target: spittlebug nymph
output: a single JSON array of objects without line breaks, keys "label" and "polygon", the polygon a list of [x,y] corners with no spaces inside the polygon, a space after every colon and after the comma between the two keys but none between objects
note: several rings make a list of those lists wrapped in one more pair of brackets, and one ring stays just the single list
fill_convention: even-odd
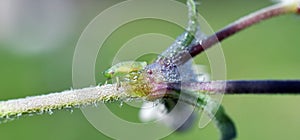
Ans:
[{"label": "spittlebug nymph", "polygon": [[120,86],[119,79],[119,78],[124,79],[126,76],[127,75],[131,73],[137,72],[143,69],[147,66],[147,64],[146,62],[128,61],[124,61],[126,62],[122,62],[115,65],[110,68],[103,73],[105,77],[109,80],[113,78],[117,78],[116,79],[118,87]]}]

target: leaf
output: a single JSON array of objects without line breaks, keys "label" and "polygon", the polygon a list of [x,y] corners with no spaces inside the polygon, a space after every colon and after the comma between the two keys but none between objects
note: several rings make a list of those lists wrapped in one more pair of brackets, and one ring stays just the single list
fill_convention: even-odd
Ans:
[{"label": "leaf", "polygon": [[233,121],[231,119],[226,113],[222,105],[220,105],[219,109],[217,111],[214,116],[214,121],[221,134],[221,140],[231,140],[235,138],[236,138],[237,135],[236,128]]}]

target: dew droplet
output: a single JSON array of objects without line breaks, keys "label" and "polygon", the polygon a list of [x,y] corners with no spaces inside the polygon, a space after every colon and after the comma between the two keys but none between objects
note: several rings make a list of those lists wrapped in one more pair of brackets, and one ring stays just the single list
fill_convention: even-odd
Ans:
[{"label": "dew droplet", "polygon": [[95,102],[92,104],[96,107],[98,107],[98,103],[96,102]]},{"label": "dew droplet", "polygon": [[120,107],[122,107],[123,106],[123,102],[120,102],[119,108]]},{"label": "dew droplet", "polygon": [[51,115],[53,114],[53,111],[50,109],[48,109],[48,114]]},{"label": "dew droplet", "polygon": [[45,111],[41,110],[37,112],[38,115],[42,115],[44,112]]},{"label": "dew droplet", "polygon": [[22,113],[19,113],[15,116],[19,117],[22,116]]}]

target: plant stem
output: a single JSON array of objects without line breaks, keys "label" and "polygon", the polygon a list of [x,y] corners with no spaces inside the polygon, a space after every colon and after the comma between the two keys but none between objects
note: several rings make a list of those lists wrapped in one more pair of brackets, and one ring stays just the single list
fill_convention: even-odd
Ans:
[{"label": "plant stem", "polygon": [[[270,19],[270,18],[290,13],[295,13],[300,14],[300,8],[299,3],[295,1],[296,2],[287,2],[289,3],[283,2],[279,3],[262,9],[241,18],[225,27],[214,34],[201,41],[200,45],[199,43],[189,48],[189,55],[193,57],[197,56],[199,54],[207,49],[211,47],[215,44],[235,34],[236,33],[264,20]],[[180,64],[184,63],[190,59],[191,57],[180,56],[180,58],[179,62],[174,62]]]},{"label": "plant stem", "polygon": [[24,114],[41,114],[45,112],[51,113],[55,109],[68,109],[82,106],[90,104],[94,104],[98,102],[109,102],[118,101],[125,98],[131,98],[125,91],[122,87],[116,89],[116,85],[112,84],[107,85],[99,86],[84,88],[83,89],[69,90],[57,93],[52,93],[45,95],[36,96],[10,100],[6,101],[0,101],[0,118],[9,118],[15,116],[20,116]]},{"label": "plant stem", "polygon": [[[98,86],[80,89],[66,91],[44,95],[30,97],[5,101],[0,101],[0,118],[8,118],[16,116],[18,117],[25,114],[41,114],[47,112],[52,114],[52,110],[61,109],[72,109],[70,108],[85,106],[83,105],[95,104],[99,102],[109,102],[122,101],[132,99],[139,99],[127,93],[125,89],[121,87],[117,89],[115,84],[107,84],[109,85]],[[231,80],[233,81],[218,81],[204,82],[182,83],[171,83],[166,86],[161,86],[152,93],[147,96],[153,100],[166,96],[172,98],[178,98],[179,95],[175,94],[171,92],[169,96],[165,94],[169,92],[161,92],[159,91],[172,90],[185,90],[203,92],[214,94],[224,93],[225,94],[275,94],[300,94],[300,80],[255,80],[243,81],[237,80],[238,81]],[[187,97],[191,98],[198,95],[190,95]],[[189,100],[186,101],[189,103]]]},{"label": "plant stem", "polygon": [[221,93],[228,94],[300,94],[300,80],[231,80],[227,81],[217,81],[203,82],[181,83],[175,83],[169,84],[168,89],[171,90],[178,90],[187,89],[191,91],[206,92],[206,93],[215,94]]},{"label": "plant stem", "polygon": [[226,86],[225,93],[228,94],[242,94],[240,93],[247,94],[262,94],[260,93],[267,94],[300,94],[300,80],[254,80],[252,81],[226,81]]}]

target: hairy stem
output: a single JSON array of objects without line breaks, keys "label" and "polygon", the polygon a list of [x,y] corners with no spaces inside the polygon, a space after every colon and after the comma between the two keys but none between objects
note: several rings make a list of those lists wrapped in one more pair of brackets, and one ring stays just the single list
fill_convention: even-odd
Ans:
[{"label": "hairy stem", "polygon": [[84,88],[83,89],[69,90],[61,92],[56,93],[52,93],[45,95],[36,96],[10,100],[6,101],[0,101],[0,118],[7,118],[15,116],[19,116],[25,114],[32,114],[36,113],[53,112],[50,110],[78,107],[99,102],[112,102],[131,97],[125,91],[122,87],[116,89],[116,85],[112,84],[107,85],[99,86]]}]

